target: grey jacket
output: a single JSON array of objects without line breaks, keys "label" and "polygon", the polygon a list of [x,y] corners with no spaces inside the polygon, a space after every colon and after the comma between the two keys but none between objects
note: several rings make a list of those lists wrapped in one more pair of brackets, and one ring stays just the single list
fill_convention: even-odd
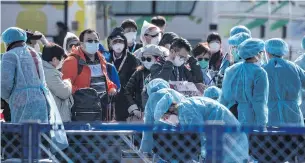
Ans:
[{"label": "grey jacket", "polygon": [[62,73],[56,69],[49,63],[45,61],[43,61],[43,67],[45,74],[46,81],[47,85],[51,92],[53,96],[61,116],[63,122],[67,122],[71,121],[71,108],[73,104],[72,89],[71,85],[66,81],[62,80]]}]

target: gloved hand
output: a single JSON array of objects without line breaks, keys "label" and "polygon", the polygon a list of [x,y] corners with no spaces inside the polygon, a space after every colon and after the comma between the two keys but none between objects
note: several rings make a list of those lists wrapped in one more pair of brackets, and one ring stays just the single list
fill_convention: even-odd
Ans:
[{"label": "gloved hand", "polygon": [[138,117],[139,118],[141,118],[141,114],[142,114],[140,110],[139,109],[136,104],[132,104],[134,105],[131,105],[128,109],[129,114],[132,114]]},{"label": "gloved hand", "polygon": [[141,118],[142,116],[142,112],[139,110],[135,110],[131,113],[134,114],[136,117]]}]

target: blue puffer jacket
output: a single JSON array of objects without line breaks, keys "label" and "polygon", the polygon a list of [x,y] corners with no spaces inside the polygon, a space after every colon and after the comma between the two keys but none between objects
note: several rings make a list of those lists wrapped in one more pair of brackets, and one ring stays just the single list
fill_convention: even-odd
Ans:
[{"label": "blue puffer jacket", "polygon": [[[109,64],[110,67],[111,65],[111,70],[112,71],[108,70],[108,74],[110,74],[109,77],[111,81],[115,84],[116,84],[118,90],[120,90],[120,86],[121,87],[118,73],[114,65],[113,64]],[[103,55],[108,63],[110,63],[110,56],[111,56],[109,52],[104,48],[102,44],[99,44],[99,50]]]}]

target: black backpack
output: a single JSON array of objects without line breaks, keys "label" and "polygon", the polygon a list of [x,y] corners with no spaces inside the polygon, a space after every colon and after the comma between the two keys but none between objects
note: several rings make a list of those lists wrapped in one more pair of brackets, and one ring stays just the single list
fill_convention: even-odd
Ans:
[{"label": "black backpack", "polygon": [[[107,94],[103,96],[105,98],[100,98],[95,90],[91,88],[85,88],[83,89],[77,90],[73,96],[74,100],[74,104],[71,110],[72,114],[72,121],[101,121],[105,119],[105,118],[101,117],[103,116],[103,111],[106,106],[101,104],[101,100],[104,104],[107,100],[108,103],[108,96]],[[79,76],[83,69],[83,66],[86,65],[86,61],[85,61],[79,57],[81,56],[74,54],[69,55],[72,56],[76,58],[78,63],[77,68],[77,76],[78,74]],[[109,64],[106,65],[108,75],[111,75],[112,70]],[[104,116],[106,116],[106,113],[104,113]],[[89,95],[88,97],[86,96]]]},{"label": "black backpack", "polygon": [[72,121],[102,121],[102,109],[100,99],[98,96],[98,94],[95,89],[89,88],[85,88],[77,90],[73,96],[74,100],[74,104],[71,110],[72,114]]}]

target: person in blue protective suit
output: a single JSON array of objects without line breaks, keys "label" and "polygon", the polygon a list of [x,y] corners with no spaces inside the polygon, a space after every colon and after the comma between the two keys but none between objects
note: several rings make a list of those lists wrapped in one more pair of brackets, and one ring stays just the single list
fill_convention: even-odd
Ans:
[{"label": "person in blue protective suit", "polygon": [[[302,54],[302,55],[298,57],[295,61],[295,63],[299,66],[304,70],[305,70],[305,54]],[[302,92],[302,102],[301,107],[300,105],[303,114],[304,122],[305,120],[305,89],[303,89]],[[302,40],[302,44],[301,45],[304,51],[305,49],[305,35]]]},{"label": "person in blue protective suit", "polygon": [[[240,126],[240,124],[234,116],[227,108],[216,101],[208,98],[202,97],[192,97],[184,99],[178,103],[173,95],[168,93],[157,103],[154,114],[154,119],[165,119],[165,117],[170,117],[178,115],[178,124],[183,125],[203,125],[207,120],[211,123],[217,123],[221,122],[225,125],[235,125]],[[247,138],[246,134],[232,134],[224,136],[224,145],[223,162],[228,163],[234,163],[243,162],[248,159],[248,153],[249,147]],[[205,135],[201,134],[201,155],[204,159],[206,156],[206,149],[205,144],[206,140]]]},{"label": "person in blue protective suit", "polygon": [[233,58],[234,62],[235,63],[239,62],[241,59],[241,58],[238,54],[238,50],[237,50],[239,45],[246,40],[252,37],[248,34],[244,32],[242,32],[237,34],[236,34],[232,36],[228,39],[228,41],[230,48],[230,52]]},{"label": "person in blue protective suit", "polygon": [[[236,58],[236,53],[234,56],[234,50],[232,55],[232,50],[233,48],[230,48],[230,54],[227,53],[223,59],[222,59],[220,72],[219,73],[220,75],[224,75],[226,69],[230,66],[239,61],[238,58],[237,56]],[[230,43],[230,38],[232,39],[233,36],[240,33],[245,33],[249,35],[251,38],[251,32],[247,27],[240,25],[236,26],[234,26],[230,31],[229,45],[232,46]],[[239,42],[239,44],[243,41],[233,41],[235,42]],[[231,54],[234,58],[234,60],[232,59],[231,58]],[[238,39],[235,36],[234,40]],[[237,48],[235,48],[236,49],[235,51],[237,51]],[[241,40],[243,39],[241,38],[240,38]]]},{"label": "person in blue protective suit", "polygon": [[[7,48],[2,57],[1,68],[1,98],[8,102],[11,110],[11,123],[22,123],[32,121],[54,124],[62,124],[61,117],[53,97],[47,87],[44,74],[41,57],[34,49],[25,43],[27,39],[26,32],[22,29],[15,27],[11,27],[2,32],[2,39]],[[66,134],[63,129],[55,131],[51,130],[50,134],[53,141],[61,149],[67,148],[68,144]]]},{"label": "person in blue protective suit", "polygon": [[268,63],[264,67],[268,75],[270,88],[269,93],[268,106],[269,112],[268,125],[280,126],[287,125],[300,126],[304,126],[303,115],[300,108],[301,100],[301,96],[300,98],[302,88],[305,88],[305,74],[304,70],[294,63],[293,63],[282,58],[283,56],[288,54],[289,50],[288,44],[283,40],[279,38],[273,38],[265,42],[266,46],[266,51],[270,59]]},{"label": "person in blue protective suit", "polygon": [[266,126],[268,119],[268,113],[267,104],[269,92],[269,86],[267,74],[265,70],[261,66],[261,59],[263,58],[262,54],[264,53],[265,45],[263,40],[257,39],[246,39],[238,48],[238,53],[245,61],[235,64],[227,69],[225,73],[223,83],[222,94],[220,99],[220,103],[221,103],[230,109],[236,107],[237,107],[238,117],[239,122],[244,125],[255,125]]},{"label": "person in blue protective suit", "polygon": [[205,89],[204,93],[204,97],[207,97],[213,99],[217,101],[219,101],[219,99],[221,95],[221,89],[215,86],[211,86],[209,87],[206,89]]},{"label": "person in blue protective suit", "polygon": [[251,31],[246,27],[242,25],[237,25],[239,26],[233,26],[235,27],[231,28],[230,33],[230,37],[231,37],[239,33],[243,33],[242,32],[249,34],[251,37]]},{"label": "person in blue protective suit", "polygon": [[[170,88],[170,86],[168,82],[162,79],[158,78],[149,82],[147,86],[147,93],[149,97],[145,107],[144,118],[144,124],[151,124],[160,123],[158,119],[154,119],[154,114],[156,107],[156,105],[161,98],[165,95],[168,94],[172,94],[173,98],[178,102],[186,97],[183,96],[183,95]],[[141,142],[140,151],[145,152],[151,152],[153,147],[153,133],[151,132],[143,132],[143,134]]]}]

